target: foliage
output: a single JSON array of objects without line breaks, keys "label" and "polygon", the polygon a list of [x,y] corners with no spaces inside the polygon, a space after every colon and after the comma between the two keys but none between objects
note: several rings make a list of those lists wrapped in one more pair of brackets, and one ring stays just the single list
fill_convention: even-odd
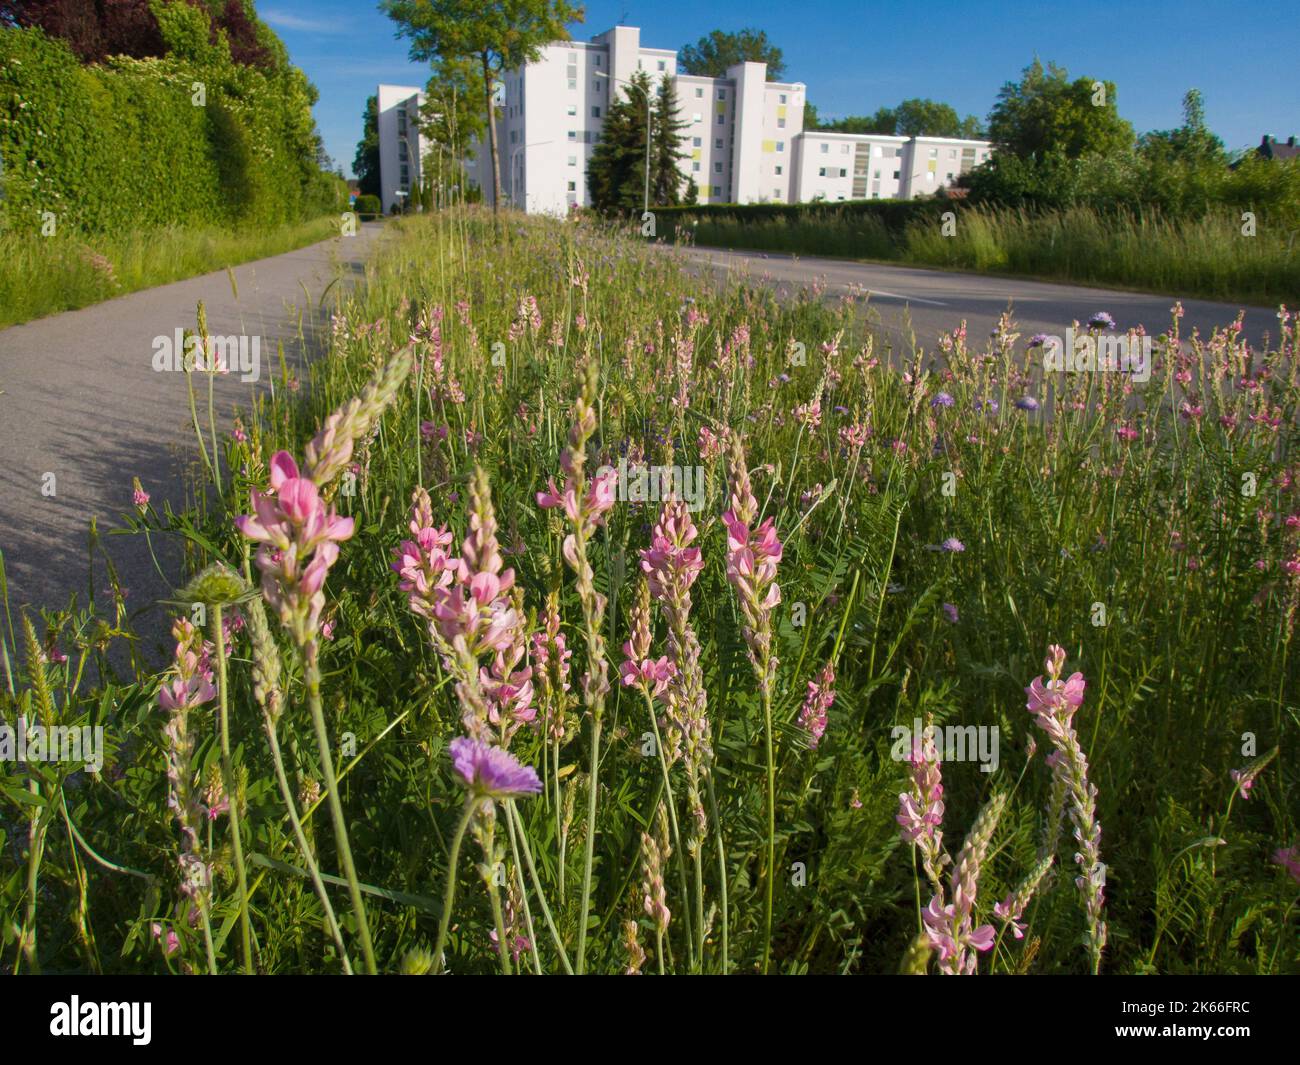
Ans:
[{"label": "foliage", "polygon": [[685,74],[715,78],[727,77],[728,67],[744,62],[761,62],[767,64],[766,81],[780,81],[786,71],[782,50],[770,41],[764,31],[750,28],[732,32],[714,30],[693,45],[684,45],[679,54],[679,71]]},{"label": "foliage", "polygon": [[1132,126],[1118,115],[1116,85],[1083,77],[1070,81],[1067,70],[1050,62],[1046,69],[1037,57],[1022,73],[1020,81],[1005,83],[988,118],[988,133],[999,153],[1012,155],[1020,159],[1040,161],[1051,155],[1060,155],[1073,160],[1086,153],[1104,156],[1130,149],[1135,141]]},{"label": "foliage", "polygon": [[909,99],[903,101],[895,108],[881,107],[872,116],[851,116],[828,122],[818,122],[816,108],[811,111],[812,125],[808,122],[806,110],[805,128],[847,133],[867,133],[904,136],[928,136],[973,139],[982,139],[985,134],[983,126],[974,115],[961,119],[950,105],[927,99]]},{"label": "foliage", "polygon": [[278,226],[342,209],[341,186],[336,176],[322,172],[317,164],[320,141],[310,112],[317,93],[297,68],[264,69],[235,63],[223,38],[209,44],[205,11],[179,3],[157,11],[168,54],[154,59],[110,58],[103,65],[82,66],[65,43],[36,30],[0,29],[0,156],[5,164],[0,224],[18,233],[39,232],[52,214],[56,227],[90,233],[165,226],[257,225]]},{"label": "foliage", "polygon": [[357,178],[359,191],[363,194],[377,197],[381,195],[381,171],[378,126],[378,97],[373,95],[368,98],[363,116],[362,137],[358,143],[353,162],[353,170]]}]

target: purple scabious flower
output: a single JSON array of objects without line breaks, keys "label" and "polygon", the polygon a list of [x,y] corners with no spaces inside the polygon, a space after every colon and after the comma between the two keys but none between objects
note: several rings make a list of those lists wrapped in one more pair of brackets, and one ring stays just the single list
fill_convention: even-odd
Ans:
[{"label": "purple scabious flower", "polygon": [[953,407],[955,400],[949,393],[940,391],[934,396],[931,401],[932,408],[945,407]]},{"label": "purple scabious flower", "polygon": [[939,546],[942,551],[952,553],[957,553],[964,552],[965,548],[964,544],[958,539],[954,537],[949,537],[942,542]]},{"label": "purple scabious flower", "polygon": [[1113,330],[1116,325],[1114,318],[1108,312],[1095,312],[1088,320],[1087,324],[1090,329],[1108,329]]},{"label": "purple scabious flower", "polygon": [[1039,410],[1040,404],[1038,400],[1031,396],[1024,396],[1015,401],[1016,408],[1025,411],[1031,412]]},{"label": "purple scabious flower", "polygon": [[1046,345],[1050,338],[1048,334],[1042,333],[1038,333],[1031,336],[1028,343],[1028,347],[1032,349]]},{"label": "purple scabious flower", "polygon": [[541,782],[535,770],[522,764],[512,755],[503,749],[468,737],[457,737],[448,745],[456,772],[460,774],[468,790],[476,796],[491,799],[520,797],[541,792]]},{"label": "purple scabious flower", "polygon": [[942,609],[949,622],[955,624],[959,622],[959,613],[957,607],[951,603],[942,603]]}]

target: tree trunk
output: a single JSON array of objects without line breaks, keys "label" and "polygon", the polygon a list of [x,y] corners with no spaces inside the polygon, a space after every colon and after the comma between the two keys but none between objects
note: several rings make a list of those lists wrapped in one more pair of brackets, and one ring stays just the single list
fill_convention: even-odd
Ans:
[{"label": "tree trunk", "polygon": [[501,184],[495,113],[493,94],[493,80],[489,57],[486,52],[481,55],[485,88],[487,124],[491,158],[491,169],[494,217],[499,214]]}]

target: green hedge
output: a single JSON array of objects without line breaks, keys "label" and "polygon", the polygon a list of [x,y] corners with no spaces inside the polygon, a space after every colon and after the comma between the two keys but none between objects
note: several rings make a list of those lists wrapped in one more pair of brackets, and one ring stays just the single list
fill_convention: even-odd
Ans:
[{"label": "green hedge", "polygon": [[317,94],[302,72],[290,66],[268,71],[234,63],[225,44],[209,45],[205,11],[185,5],[158,5],[159,20],[170,51],[166,57],[140,60],[116,57],[101,65],[83,67],[64,43],[35,30],[0,29],[0,226],[18,233],[40,231],[45,212],[53,212],[60,231],[103,232],[168,225],[279,225],[345,208],[347,187],[337,176],[321,172],[316,162],[318,142],[311,112]]},{"label": "green hedge", "polygon": [[747,224],[782,222],[790,224],[826,223],[881,226],[892,234],[901,234],[912,220],[937,219],[944,211],[960,211],[959,201],[926,198],[910,200],[874,200],[831,202],[822,201],[790,204],[771,203],[749,204],[715,204],[653,208],[659,232],[696,221],[709,222],[734,221]]}]

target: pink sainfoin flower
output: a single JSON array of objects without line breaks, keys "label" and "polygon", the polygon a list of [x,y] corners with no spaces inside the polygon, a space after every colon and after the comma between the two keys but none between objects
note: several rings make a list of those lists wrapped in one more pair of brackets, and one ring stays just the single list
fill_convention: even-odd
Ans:
[{"label": "pink sainfoin flower", "polygon": [[413,539],[404,541],[394,551],[394,560],[389,567],[400,576],[399,588],[408,593],[408,604],[413,613],[426,619],[433,618],[437,590],[448,586],[455,577],[456,561],[446,552],[452,541],[452,534],[444,527],[435,526],[429,494],[422,486],[413,491],[410,526]]},{"label": "pink sainfoin flower", "polygon": [[281,450],[271,459],[270,492],[252,491],[254,514],[237,517],[234,522],[241,533],[259,544],[256,557],[264,597],[301,647],[315,637],[325,600],[323,589],[326,574],[339,556],[338,543],[353,536],[354,519],[340,516],[323,502],[316,482],[301,475],[291,454]]},{"label": "pink sainfoin flower", "polygon": [[1073,725],[1073,717],[1084,699],[1085,681],[1081,672],[1075,672],[1066,680],[1061,679],[1067,653],[1059,645],[1051,645],[1045,663],[1046,681],[1041,677],[1035,678],[1027,689],[1027,708],[1055,748],[1048,760],[1055,778],[1055,785],[1068,798],[1070,815],[1079,849],[1074,857],[1082,872],[1075,882],[1083,901],[1089,928],[1089,942],[1094,974],[1099,971],[1101,954],[1106,942],[1107,928],[1101,916],[1104,903],[1105,868],[1100,859],[1101,828],[1096,815],[1096,788],[1088,781],[1088,764]]},{"label": "pink sainfoin flower", "polygon": [[749,652],[749,658],[765,694],[770,696],[775,682],[777,660],[772,652],[772,613],[781,600],[780,588],[776,581],[777,565],[782,557],[783,546],[777,536],[773,519],[769,517],[755,528],[754,523],[758,517],[758,504],[752,490],[742,440],[733,433],[728,456],[728,475],[731,486],[730,509],[723,514],[722,519],[727,528],[727,577],[737,594],[743,620],[742,630]]},{"label": "pink sainfoin flower", "polygon": [[636,686],[651,699],[661,697],[676,673],[676,666],[665,656],[655,659],[650,656],[652,641],[649,582],[643,577],[638,584],[637,597],[629,613],[630,637],[623,645],[624,660],[620,667],[620,675],[624,686]]},{"label": "pink sainfoin flower", "polygon": [[133,479],[133,505],[143,514],[147,507],[150,501],[150,494],[144,490],[138,477]]},{"label": "pink sainfoin flower", "polygon": [[799,717],[799,724],[809,736],[809,748],[816,749],[827,727],[828,721],[828,712],[835,699],[834,683],[835,677],[832,664],[828,661],[816,680],[808,681],[806,696]]},{"label": "pink sainfoin flower", "polygon": [[[487,473],[477,467],[469,485],[469,532],[463,541],[461,555],[455,566],[452,581],[435,589],[430,632],[448,670],[455,676],[466,729],[474,739],[486,739],[493,725],[503,725],[509,734],[523,721],[532,719],[530,671],[517,670],[525,643],[523,615],[510,594],[514,584],[514,570],[504,568]],[[480,658],[490,654],[492,667],[486,674],[481,669]]]},{"label": "pink sainfoin flower", "polygon": [[180,890],[186,905],[186,919],[197,919],[200,910],[205,906],[211,890],[211,870],[203,856],[198,827],[204,823],[204,809],[194,782],[193,756],[197,731],[191,728],[190,713],[216,697],[201,634],[187,619],[178,619],[171,630],[177,641],[171,679],[159,690],[159,703],[169,714],[163,729],[167,764],[168,807],[176,818],[181,832],[182,844],[178,858]]},{"label": "pink sainfoin flower", "polygon": [[538,701],[543,713],[542,724],[548,739],[557,742],[562,741],[565,735],[564,712],[570,700],[570,661],[574,652],[566,645],[566,638],[561,628],[558,592],[553,591],[548,596],[541,629],[532,635],[532,648]]},{"label": "pink sainfoin flower", "polygon": [[989,951],[995,940],[995,931],[991,925],[974,926],[975,905],[981,868],[1006,801],[1005,794],[997,794],[984,806],[971,829],[956,860],[951,877],[952,903],[943,907],[941,897],[936,894],[923,918],[931,937],[931,941],[940,954],[940,972],[967,975],[976,973],[978,952]]},{"label": "pink sainfoin flower", "polygon": [[900,811],[896,818],[904,842],[915,844],[927,876],[937,893],[942,894],[941,871],[949,859],[943,848],[942,824],[944,815],[943,788],[939,754],[928,725],[921,737],[915,737],[908,762],[910,767],[910,791],[899,794]]},{"label": "pink sainfoin flower", "polygon": [[1016,889],[993,907],[993,915],[1003,922],[1004,926],[1010,928],[1015,939],[1023,939],[1026,925],[1022,919],[1025,910],[1053,863],[1055,855],[1049,854],[1039,863]]},{"label": "pink sainfoin flower", "polygon": [[690,591],[704,564],[700,548],[692,546],[699,533],[684,502],[672,496],[663,502],[658,520],[653,528],[650,547],[641,551],[640,565],[650,594],[659,605],[668,624],[668,656],[674,671],[673,683],[669,691],[668,733],[664,740],[670,762],[679,754],[681,741],[687,742],[688,772],[698,773],[711,756],[710,731],[707,716],[707,695],[699,662],[700,644],[690,622],[692,604]]}]

